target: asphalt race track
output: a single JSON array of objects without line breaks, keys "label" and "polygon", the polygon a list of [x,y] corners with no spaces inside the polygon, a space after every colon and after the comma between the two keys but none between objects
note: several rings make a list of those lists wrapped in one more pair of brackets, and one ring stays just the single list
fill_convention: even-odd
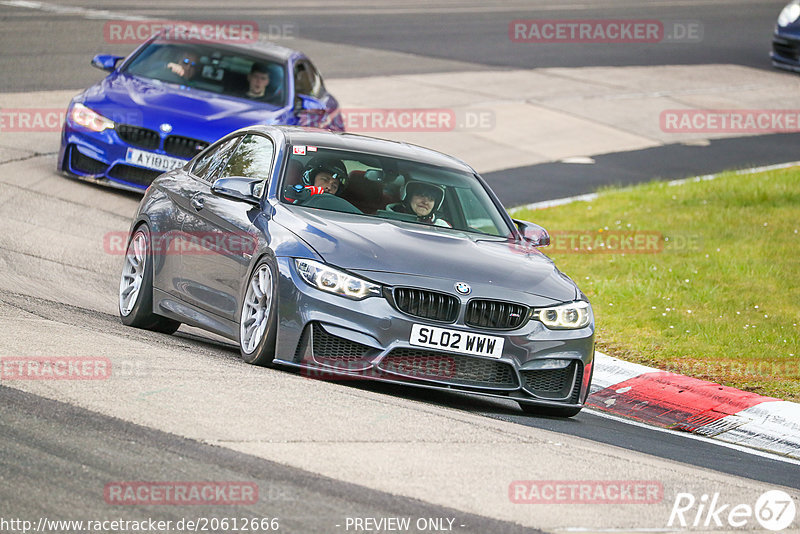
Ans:
[{"label": "asphalt race track", "polygon": [[[171,532],[189,532],[186,521],[278,519],[281,532],[403,532],[389,518],[410,518],[409,532],[625,532],[682,530],[680,524],[667,525],[679,493],[752,506],[764,492],[778,488],[800,498],[800,466],[797,462],[612,419],[587,410],[570,420],[525,416],[515,404],[376,384],[311,380],[291,371],[246,366],[231,343],[185,326],[173,337],[122,327],[116,304],[121,255],[103,245],[110,232],[125,232],[140,197],[70,180],[54,173],[59,128],[36,131],[0,131],[0,357],[79,356],[110,362],[112,373],[106,381],[0,381],[0,533],[22,532],[20,520],[30,521],[43,532],[89,532],[46,522],[52,520],[172,521]],[[127,54],[133,45],[104,42],[103,24],[135,15],[153,19],[256,20],[262,28],[285,28],[285,45],[306,51],[326,76],[326,82],[345,107],[473,107],[490,112],[494,126],[487,131],[426,134],[386,133],[460,155],[482,172],[509,206],[590,192],[602,185],[689,176],[752,165],[766,165],[797,160],[797,134],[674,136],[657,131],[657,105],[756,106],[785,102],[784,108],[800,106],[800,77],[771,70],[767,57],[771,29],[784,1],[626,0],[463,2],[410,0],[390,3],[305,1],[292,5],[246,0],[225,3],[199,2],[36,2],[0,0],[0,109],[64,109],[71,95],[103,76],[87,62],[96,52]],[[520,45],[509,41],[507,24],[513,19],[641,19],[700,22],[704,33],[701,41],[644,45]],[[655,502],[516,504],[510,494],[513,482],[518,481],[648,481],[662,488]],[[109,497],[109,488],[127,481],[245,483],[257,486],[257,502],[204,505],[120,504]],[[732,531],[731,525],[717,526],[695,507],[685,518],[703,517],[695,530]],[[207,531],[234,532],[233,527],[209,522]],[[569,163],[580,155],[593,164]],[[120,526],[94,532],[126,532]],[[517,115],[527,122],[506,126]],[[752,517],[746,529],[761,528]],[[571,90],[581,98],[564,99]]]}]

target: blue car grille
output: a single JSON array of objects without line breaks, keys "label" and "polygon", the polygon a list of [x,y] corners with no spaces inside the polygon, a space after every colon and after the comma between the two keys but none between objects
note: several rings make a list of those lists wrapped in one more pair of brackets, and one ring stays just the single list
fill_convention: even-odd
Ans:
[{"label": "blue car grille", "polygon": [[529,315],[529,311],[528,307],[522,305],[506,302],[487,300],[471,300],[468,305],[465,317],[465,323],[470,326],[493,329],[504,330],[511,330],[521,327],[528,319]]},{"label": "blue car grille", "polygon": [[118,136],[125,142],[134,146],[150,150],[158,148],[160,144],[160,136],[156,131],[144,128],[124,124],[120,124],[115,127]]},{"label": "blue car grille", "polygon": [[193,157],[208,146],[208,143],[200,140],[179,136],[168,136],[164,142],[164,151],[175,156],[186,159],[189,159]]},{"label": "blue car grille", "polygon": [[482,388],[515,389],[519,386],[512,366],[508,363],[463,355],[429,351],[422,349],[401,348],[394,350],[380,361],[378,367],[383,371],[417,380],[433,380],[450,384]]},{"label": "blue car grille", "polygon": [[444,322],[454,322],[458,316],[459,306],[459,300],[453,296],[442,293],[412,288],[395,288],[393,294],[395,306],[404,313],[417,317]]},{"label": "blue car grille", "polygon": [[562,400],[568,397],[571,403],[578,403],[583,373],[582,362],[574,361],[568,366],[561,369],[550,369],[522,371],[523,388],[530,393],[541,398],[556,400]]}]

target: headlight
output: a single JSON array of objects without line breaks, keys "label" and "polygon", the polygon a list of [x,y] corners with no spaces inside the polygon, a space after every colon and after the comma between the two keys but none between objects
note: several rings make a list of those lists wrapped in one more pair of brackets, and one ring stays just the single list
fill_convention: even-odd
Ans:
[{"label": "headlight", "polygon": [[295,264],[299,274],[309,284],[321,290],[356,300],[360,300],[368,297],[381,295],[381,287],[316,261],[305,259],[295,259]]},{"label": "headlight", "polygon": [[97,132],[101,132],[107,129],[114,129],[115,123],[109,119],[79,103],[76,103],[73,108],[70,114],[71,120],[77,124],[90,130]]},{"label": "headlight", "polygon": [[548,308],[535,309],[533,317],[543,323],[547,328],[554,329],[576,329],[585,327],[591,322],[592,312],[590,304],[584,301],[579,301]]},{"label": "headlight", "polygon": [[795,22],[800,16],[800,0],[794,0],[786,5],[779,15],[777,22],[779,26],[784,27]]}]

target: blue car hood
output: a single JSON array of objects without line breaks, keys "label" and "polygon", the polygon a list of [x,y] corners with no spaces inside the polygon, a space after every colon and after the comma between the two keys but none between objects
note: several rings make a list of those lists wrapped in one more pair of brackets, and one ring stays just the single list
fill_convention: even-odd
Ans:
[{"label": "blue car hood", "polygon": [[[304,208],[299,208],[287,217],[276,218],[306,242],[330,265],[343,268],[377,282],[389,285],[413,284],[413,278],[439,279],[445,282],[427,286],[452,290],[453,282],[464,281],[472,285],[475,295],[483,294],[513,300],[525,300],[531,303],[530,299],[520,299],[519,294],[526,294],[559,302],[573,301],[578,297],[578,291],[574,283],[557,269],[551,260],[541,253],[514,242],[468,232],[459,232],[430,226],[383,220],[370,217]],[[536,304],[543,304],[541,300],[535,299]]]},{"label": "blue car hood", "polygon": [[166,122],[172,125],[173,133],[178,135],[190,133],[203,132],[201,139],[212,141],[236,129],[256,124],[273,124],[287,111],[265,103],[258,103],[135,76],[124,73],[114,73],[85,91],[77,100],[116,122],[158,130],[158,126]]}]

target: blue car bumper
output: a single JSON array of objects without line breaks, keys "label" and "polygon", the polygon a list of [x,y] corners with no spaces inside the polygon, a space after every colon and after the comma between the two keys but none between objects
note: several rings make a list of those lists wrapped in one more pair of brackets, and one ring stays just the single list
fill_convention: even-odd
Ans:
[{"label": "blue car bumper", "polygon": [[[151,129],[118,124],[116,128],[97,132],[86,129],[72,123],[68,116],[62,132],[62,141],[59,156],[59,169],[69,175],[82,179],[128,190],[140,191],[146,189],[157,176],[169,170],[168,165],[177,166],[182,165],[207,146],[208,142],[188,137],[162,134]],[[154,165],[142,165],[143,156]]]}]

